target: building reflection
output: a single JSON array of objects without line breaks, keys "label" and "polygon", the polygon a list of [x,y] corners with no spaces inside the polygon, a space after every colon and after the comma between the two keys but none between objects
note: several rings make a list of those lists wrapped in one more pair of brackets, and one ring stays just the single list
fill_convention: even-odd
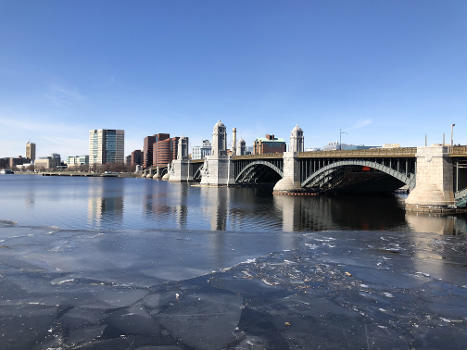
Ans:
[{"label": "building reflection", "polygon": [[201,201],[203,209],[203,215],[208,218],[210,225],[210,229],[214,231],[225,231],[227,227],[227,220],[229,208],[230,194],[230,188],[222,188],[200,187]]},{"label": "building reflection", "polygon": [[123,191],[125,182],[120,179],[108,178],[94,178],[90,181],[88,197],[88,223],[91,225],[101,226],[103,224],[110,224],[122,221],[124,204],[123,203]]},{"label": "building reflection", "polygon": [[225,256],[226,242],[225,231],[227,227],[227,219],[229,210],[230,196],[230,188],[219,188],[201,187],[200,190],[201,200],[201,204],[203,208],[203,215],[208,218],[211,231],[215,231],[210,237],[209,235],[211,252],[217,265],[222,266],[226,265]]},{"label": "building reflection", "polygon": [[187,227],[188,215],[189,212],[187,203],[188,189],[188,185],[181,183],[175,183],[157,182],[148,180],[146,182],[143,196],[144,200],[144,214],[155,218],[159,226],[155,228],[173,227],[173,224],[167,223],[170,226],[160,226],[164,221],[172,221],[174,217],[177,228],[184,229]]}]

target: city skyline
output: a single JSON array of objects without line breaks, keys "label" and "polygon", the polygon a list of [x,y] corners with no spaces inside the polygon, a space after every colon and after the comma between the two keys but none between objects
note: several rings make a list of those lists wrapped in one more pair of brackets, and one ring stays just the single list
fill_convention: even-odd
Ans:
[{"label": "city skyline", "polygon": [[339,139],[339,128],[347,132],[342,139],[342,143],[375,145],[398,143],[404,146],[421,146],[428,134],[428,144],[441,143],[444,132],[449,142],[451,123],[455,123],[454,143],[467,144],[466,97],[466,5],[462,0],[442,3],[420,1],[406,2],[343,2],[331,4],[327,1],[230,3],[207,2],[202,4],[141,2],[138,7],[122,3],[85,1],[73,4],[50,1],[46,4],[4,3],[0,4],[0,42],[3,47],[0,66],[0,157],[23,155],[25,142],[29,140],[37,144],[37,157],[59,152],[62,156],[87,154],[87,135],[89,128],[125,129],[125,156],[135,149],[142,149],[143,137],[159,132],[190,137],[192,147],[211,137],[212,125],[219,119],[226,124],[230,146],[232,127],[237,128],[237,139],[244,138],[248,146],[267,133],[286,139],[296,123],[304,130],[305,148],[320,147]]}]

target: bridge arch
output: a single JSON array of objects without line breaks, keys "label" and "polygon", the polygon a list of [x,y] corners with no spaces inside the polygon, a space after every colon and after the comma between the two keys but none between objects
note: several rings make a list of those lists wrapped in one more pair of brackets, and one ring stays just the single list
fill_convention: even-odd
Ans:
[{"label": "bridge arch", "polygon": [[201,181],[201,175],[204,165],[204,164],[198,167],[193,175],[193,180],[196,181]]},{"label": "bridge arch", "polygon": [[329,175],[338,169],[342,167],[349,166],[357,166],[368,167],[374,169],[391,176],[395,178],[403,183],[408,186],[411,191],[415,186],[415,174],[407,174],[407,175],[389,167],[379,163],[371,161],[359,160],[345,160],[332,163],[321,168],[302,181],[301,186],[302,188],[307,186],[311,184],[320,178],[324,176]]},{"label": "bridge arch", "polygon": [[235,183],[237,183],[246,175],[250,172],[256,167],[260,166],[264,166],[270,168],[282,178],[283,176],[283,171],[278,167],[270,162],[262,160],[257,160],[247,164],[238,174],[235,178]]}]

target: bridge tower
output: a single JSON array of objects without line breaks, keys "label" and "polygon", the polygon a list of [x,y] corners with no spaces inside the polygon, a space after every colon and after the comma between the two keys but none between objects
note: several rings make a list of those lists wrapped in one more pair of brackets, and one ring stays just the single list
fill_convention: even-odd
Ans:
[{"label": "bridge tower", "polygon": [[213,129],[212,155],[213,156],[218,157],[222,157],[227,155],[227,137],[226,128],[224,124],[219,120],[215,125]]},{"label": "bridge tower", "polygon": [[418,147],[416,155],[416,186],[410,193],[405,202],[407,210],[412,211],[441,212],[454,208],[455,202],[453,190],[453,167],[450,160],[448,147],[440,145],[434,145],[425,147]]},{"label": "bridge tower", "polygon": [[289,151],[292,152],[303,152],[304,150],[304,141],[303,130],[297,125],[296,125],[291,132],[290,141],[290,146]]},{"label": "bridge tower", "polygon": [[304,151],[304,143],[303,130],[296,125],[291,132],[289,148],[289,151],[283,153],[283,178],[277,182],[273,189],[273,193],[281,193],[292,192],[300,190],[301,188],[298,153]]},{"label": "bridge tower", "polygon": [[220,121],[214,125],[213,131],[212,154],[206,157],[204,163],[201,175],[201,184],[216,186],[232,185],[235,183],[234,178],[234,173],[233,164],[230,157],[227,154],[227,137],[225,125]]},{"label": "bridge tower", "polygon": [[193,180],[193,176],[190,165],[190,161],[188,157],[189,142],[188,137],[181,136],[178,143],[177,155],[177,159],[173,160],[170,167],[169,176],[169,182],[178,182],[191,181]]}]

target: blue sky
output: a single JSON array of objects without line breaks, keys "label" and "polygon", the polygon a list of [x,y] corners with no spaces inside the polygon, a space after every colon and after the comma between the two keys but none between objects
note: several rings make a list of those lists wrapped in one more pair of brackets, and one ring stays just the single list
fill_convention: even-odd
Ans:
[{"label": "blue sky", "polygon": [[425,132],[429,143],[441,143],[443,131],[449,140],[451,123],[455,122],[455,143],[467,143],[466,4],[465,0],[415,0],[231,1],[19,1],[0,0],[0,156],[24,154],[26,140],[36,141],[39,156],[58,151],[63,156],[88,153],[88,130],[94,128],[117,128],[126,130],[126,153],[142,146],[144,136],[158,132],[169,132],[173,135],[189,136],[191,145],[199,144],[202,138],[210,138],[213,124],[220,118],[229,129],[235,127],[250,146],[254,139],[268,133],[287,138],[295,123],[304,129],[306,147],[318,147],[337,140],[339,127],[347,131],[342,142],[360,144],[399,143],[403,145],[423,145]]}]

